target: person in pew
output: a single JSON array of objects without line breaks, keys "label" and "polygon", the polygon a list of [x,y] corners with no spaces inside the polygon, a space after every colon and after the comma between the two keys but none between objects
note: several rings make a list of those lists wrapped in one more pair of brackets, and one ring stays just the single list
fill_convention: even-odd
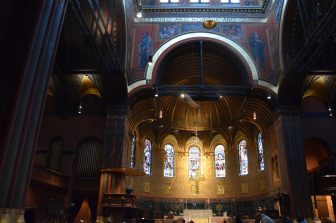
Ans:
[{"label": "person in pew", "polygon": [[271,218],[265,214],[259,211],[256,214],[255,219],[255,223],[275,223],[272,218]]}]

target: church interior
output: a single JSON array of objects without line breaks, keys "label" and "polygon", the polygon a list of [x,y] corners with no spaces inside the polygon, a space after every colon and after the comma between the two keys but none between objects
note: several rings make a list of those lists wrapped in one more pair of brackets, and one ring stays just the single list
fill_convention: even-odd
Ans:
[{"label": "church interior", "polygon": [[336,0],[84,0],[14,1],[5,0],[0,9],[1,76],[0,141],[0,223],[43,222],[173,223],[169,216],[178,222],[182,219],[199,223],[222,223],[239,218],[245,223],[254,222],[256,211],[261,211],[276,220],[289,216],[294,219],[302,218],[317,222],[335,222],[336,186]]}]

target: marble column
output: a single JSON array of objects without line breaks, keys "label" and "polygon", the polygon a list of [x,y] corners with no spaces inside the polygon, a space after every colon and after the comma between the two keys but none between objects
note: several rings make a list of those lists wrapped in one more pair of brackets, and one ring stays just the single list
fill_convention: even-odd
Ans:
[{"label": "marble column", "polygon": [[312,202],[310,196],[310,191],[308,177],[307,175],[302,136],[301,121],[299,113],[299,108],[289,107],[279,109],[276,115],[275,130],[277,137],[277,143],[279,154],[281,177],[281,190],[284,198],[282,202],[285,203],[284,214],[290,215],[293,217],[300,217],[311,218],[313,217],[312,206]]},{"label": "marble column", "polygon": [[0,209],[11,210],[2,215],[1,223],[4,218],[11,219],[10,222],[23,222],[23,211],[26,192],[30,182],[30,178],[41,119],[43,112],[48,84],[49,76],[52,70],[58,42],[67,6],[67,0],[52,0],[48,1],[38,0],[33,2],[29,2],[24,0],[19,0],[14,2],[8,1],[3,5],[1,11],[6,11],[4,18],[1,22],[6,21],[6,26],[0,26],[0,33],[6,33],[1,38],[1,53],[3,57],[0,61],[0,66],[2,70],[2,76],[6,78],[0,82],[4,83],[0,90],[0,98],[3,104],[0,109],[0,131],[0,189],[1,193],[0,200]]}]

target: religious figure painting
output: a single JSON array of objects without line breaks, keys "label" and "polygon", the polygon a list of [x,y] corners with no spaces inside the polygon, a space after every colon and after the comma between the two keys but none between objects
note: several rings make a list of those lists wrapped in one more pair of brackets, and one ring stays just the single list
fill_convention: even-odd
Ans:
[{"label": "religious figure painting", "polygon": [[261,39],[259,34],[257,31],[253,31],[255,32],[252,32],[248,39],[249,44],[252,51],[252,55],[254,60],[258,67],[260,71],[264,71],[265,69],[265,54],[264,52],[265,44],[263,39]]},{"label": "religious figure painting", "polygon": [[142,36],[138,45],[138,55],[139,59],[138,60],[138,64],[141,69],[145,69],[146,66],[148,61],[149,56],[152,54],[153,48],[153,41],[151,36],[148,31],[146,31],[142,33]]},{"label": "religious figure painting", "polygon": [[231,39],[236,40],[242,40],[243,36],[244,36],[243,33],[242,26],[239,24],[227,24],[223,25],[223,34],[227,36]]},{"label": "religious figure painting", "polygon": [[161,24],[160,27],[159,35],[159,39],[162,40],[168,39],[178,34],[179,34],[180,30],[179,29],[180,26],[177,24]]}]

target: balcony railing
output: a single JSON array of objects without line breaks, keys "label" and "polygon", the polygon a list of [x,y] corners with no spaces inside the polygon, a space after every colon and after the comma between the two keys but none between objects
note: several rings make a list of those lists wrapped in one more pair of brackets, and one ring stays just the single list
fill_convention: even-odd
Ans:
[{"label": "balcony railing", "polygon": [[68,182],[69,180],[67,176],[65,176],[58,172],[39,165],[34,165],[32,173],[32,181],[36,183],[44,184],[49,186],[56,187],[62,189],[67,189],[68,187]]}]

